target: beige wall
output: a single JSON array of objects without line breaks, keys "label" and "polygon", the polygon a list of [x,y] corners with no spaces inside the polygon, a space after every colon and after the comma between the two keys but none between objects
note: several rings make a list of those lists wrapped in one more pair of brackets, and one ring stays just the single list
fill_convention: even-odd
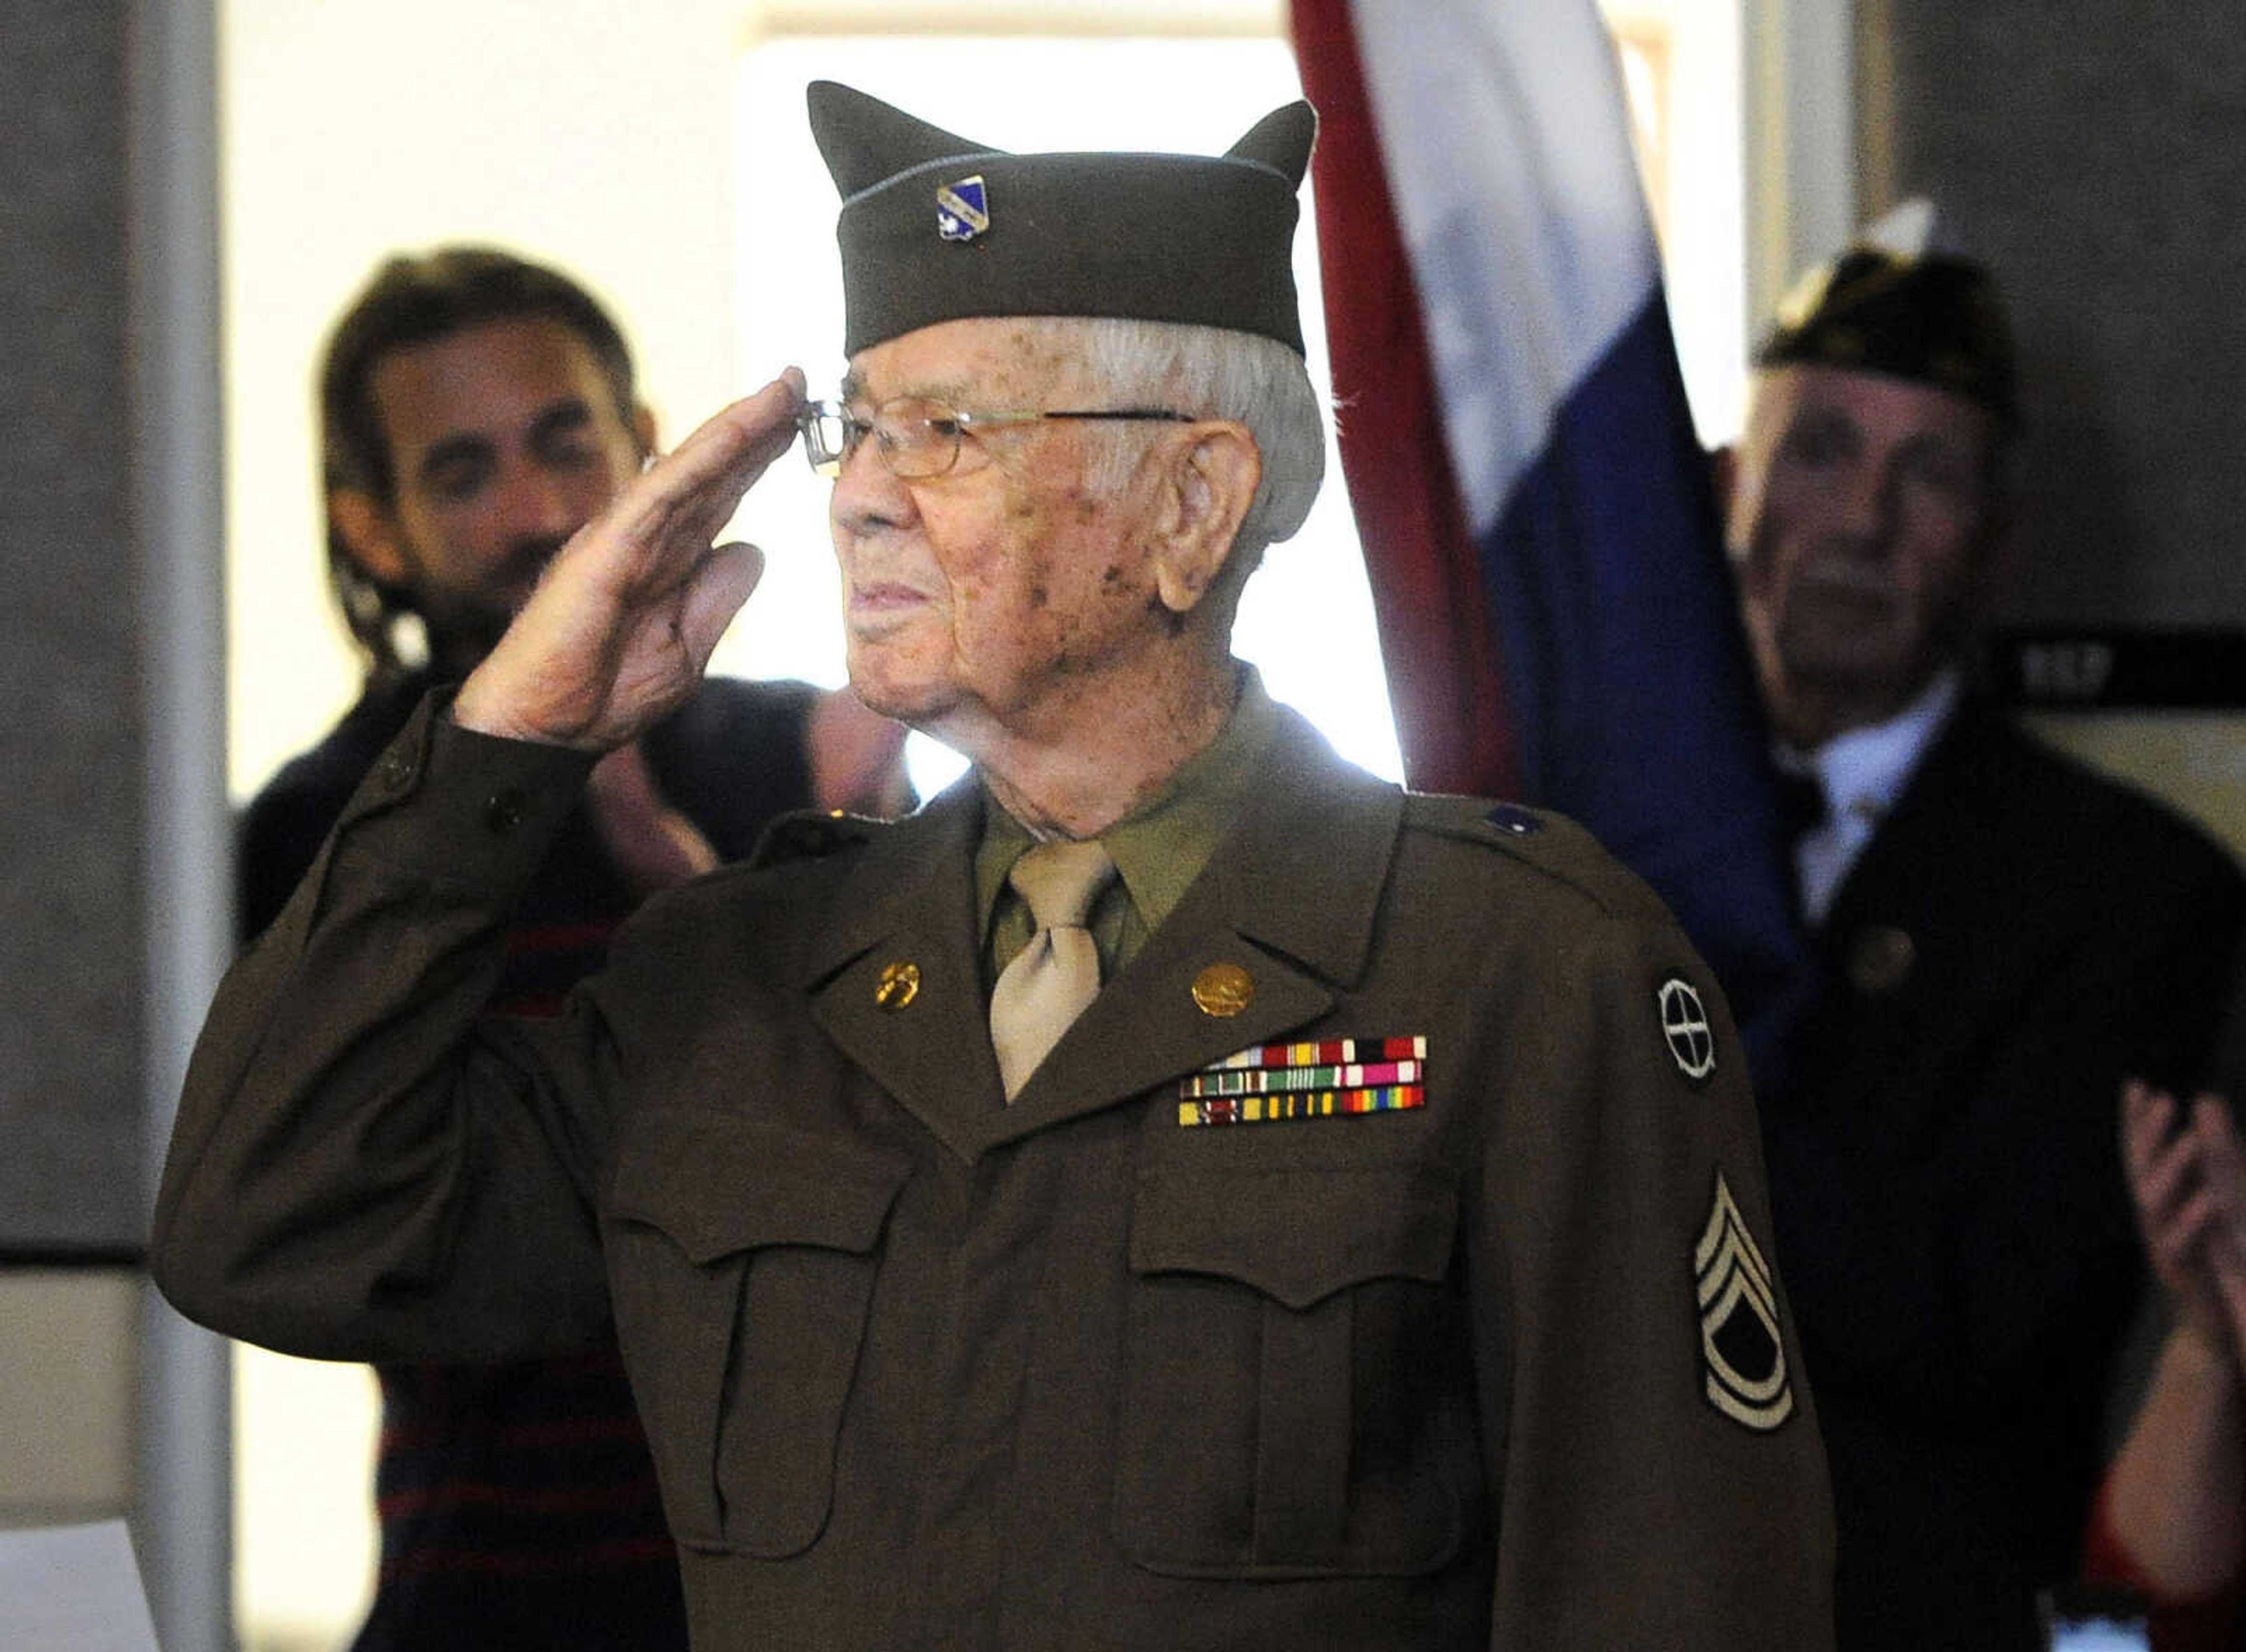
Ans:
[{"label": "beige wall", "polygon": [[2206,712],[2116,711],[2091,713],[2041,713],[2025,719],[2031,728],[2053,744],[2168,802],[2199,823],[2246,861],[2246,714]]},{"label": "beige wall", "polygon": [[663,0],[660,21],[629,7],[530,0],[225,0],[220,9],[227,215],[224,278],[228,415],[229,692],[235,722],[230,787],[245,798],[281,759],[315,742],[356,691],[356,674],[322,585],[310,374],[326,326],[383,255],[451,239],[489,240],[548,255],[582,275],[623,312],[667,427],[699,416],[736,394],[740,375],[733,296],[737,213],[731,107],[745,0]]},{"label": "beige wall", "polygon": [[129,1513],[135,1478],[132,1447],[137,1375],[134,1332],[141,1288],[138,1274],[120,1269],[0,1270],[0,1526],[25,1526],[118,1518]]}]

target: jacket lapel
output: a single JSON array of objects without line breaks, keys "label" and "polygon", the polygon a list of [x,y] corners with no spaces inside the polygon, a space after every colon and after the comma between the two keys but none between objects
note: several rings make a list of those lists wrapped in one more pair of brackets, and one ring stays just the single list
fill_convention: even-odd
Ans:
[{"label": "jacket lapel", "polygon": [[844,1053],[956,1154],[971,1161],[987,1131],[987,1116],[1001,1105],[1000,1079],[989,1038],[970,870],[981,819],[980,790],[970,776],[945,791],[917,814],[880,833],[849,880],[810,954],[804,980],[813,1019]]}]

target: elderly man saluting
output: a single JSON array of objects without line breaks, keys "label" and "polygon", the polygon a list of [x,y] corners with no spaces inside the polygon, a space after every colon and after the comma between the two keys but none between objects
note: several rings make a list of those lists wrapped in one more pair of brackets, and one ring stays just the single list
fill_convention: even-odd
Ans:
[{"label": "elderly man saluting", "polygon": [[[841,190],[850,373],[838,405],[807,405],[793,372],[712,419],[575,539],[455,701],[425,705],[358,793],[290,908],[224,986],[194,1062],[160,1204],[158,1276],[188,1313],[305,1355],[474,1358],[571,1346],[615,1317],[679,1541],[695,1644],[704,1649],[1807,1649],[1829,1642],[1830,1516],[1814,1419],[1767,1244],[1768,1214],[1744,1064],[1713,985],[1657,903],[1567,823],[1501,805],[1408,796],[1344,766],[1228,651],[1235,600],[1264,544],[1297,528],[1320,480],[1318,411],[1303,368],[1288,257],[1313,117],[1279,110],[1222,157],[1000,153],[837,85],[817,86],[812,120]],[[691,883],[648,907],[559,1020],[477,1021],[511,899],[593,762],[678,702],[759,572],[756,552],[710,540],[796,429],[836,478],[832,512],[856,692],[968,752],[974,775],[896,826],[810,817],[777,829],[755,864]]]}]

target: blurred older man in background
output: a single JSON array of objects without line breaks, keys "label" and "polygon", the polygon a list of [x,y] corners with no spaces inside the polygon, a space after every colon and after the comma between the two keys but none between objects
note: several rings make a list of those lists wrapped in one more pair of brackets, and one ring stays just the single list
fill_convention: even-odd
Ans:
[{"label": "blurred older man in background", "polygon": [[2243,907],[2239,874],[2219,848],[2174,816],[2032,741],[1973,691],[1972,651],[2007,568],[2011,456],[2019,424],[2015,361],[2002,303],[1989,273],[1966,260],[1861,247],[1811,278],[1761,349],[1746,436],[1719,463],[1744,618],[1782,770],[1800,797],[1793,861],[1821,978],[1794,1044],[1786,1089],[1761,1098],[1780,1254],[1794,1288],[1831,1464],[1841,1545],[1836,1609],[1843,1649],[2025,1649],[2040,1646],[2036,1591],[2072,1573],[2098,1467],[2107,1376],[2141,1280],[2112,1115],[2124,1074],[2191,1078],[2210,1040]]}]

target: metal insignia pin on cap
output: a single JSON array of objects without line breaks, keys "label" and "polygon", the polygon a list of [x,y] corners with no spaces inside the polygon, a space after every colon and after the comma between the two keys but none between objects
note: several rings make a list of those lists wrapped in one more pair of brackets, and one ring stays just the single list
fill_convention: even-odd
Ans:
[{"label": "metal insignia pin on cap", "polygon": [[938,187],[936,192],[937,228],[941,239],[960,241],[970,241],[990,227],[984,179],[978,174]]}]

